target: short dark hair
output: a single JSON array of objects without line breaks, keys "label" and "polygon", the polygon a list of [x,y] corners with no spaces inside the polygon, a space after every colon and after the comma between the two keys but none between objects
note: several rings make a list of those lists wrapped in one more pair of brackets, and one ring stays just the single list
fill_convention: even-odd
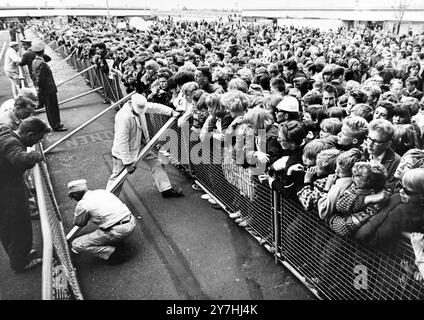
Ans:
[{"label": "short dark hair", "polygon": [[185,71],[179,71],[172,77],[176,84],[181,86],[186,83],[189,82],[195,81],[194,75],[193,72]]},{"label": "short dark hair", "polygon": [[408,77],[405,81],[405,84],[408,83],[415,86],[415,88],[418,84],[418,78],[414,76],[412,76]]},{"label": "short dark hair", "polygon": [[352,90],[349,94],[349,96],[354,98],[357,104],[358,103],[365,103],[367,100],[367,96],[363,91],[357,90]]},{"label": "short dark hair", "polygon": [[299,121],[293,120],[294,121],[285,122],[280,124],[279,127],[279,133],[283,134],[287,140],[288,142],[292,142],[296,144],[297,145],[301,145],[301,144],[306,137],[307,134],[303,126]]},{"label": "short dark hair", "polygon": [[330,93],[334,93],[336,98],[338,97],[337,90],[333,85],[327,83],[327,84],[324,85],[322,92],[326,91],[326,92]]},{"label": "short dark hair", "polygon": [[285,92],[286,86],[286,84],[284,80],[280,78],[276,78],[272,80],[270,85],[273,87],[277,88],[277,90],[281,92]]},{"label": "short dark hair", "polygon": [[18,131],[23,134],[27,134],[31,132],[36,134],[40,134],[42,133],[46,134],[50,132],[50,129],[45,122],[38,118],[33,116],[32,116],[23,120],[20,124],[18,128]]},{"label": "short dark hair", "polygon": [[212,75],[209,67],[207,67],[201,66],[203,67],[198,67],[197,70],[199,71],[207,78],[208,82],[212,82]]},{"label": "short dark hair", "polygon": [[341,67],[335,67],[332,72],[334,78],[337,78],[343,75],[344,75],[345,71],[345,68]]}]

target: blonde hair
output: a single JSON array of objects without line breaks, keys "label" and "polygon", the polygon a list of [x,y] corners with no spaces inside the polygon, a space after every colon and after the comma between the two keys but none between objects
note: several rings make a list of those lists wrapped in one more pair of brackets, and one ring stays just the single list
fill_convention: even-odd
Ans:
[{"label": "blonde hair", "polygon": [[229,92],[225,93],[221,96],[221,104],[229,111],[233,112],[237,112],[246,111],[249,106],[249,101],[246,95],[242,92],[238,90],[234,90]]},{"label": "blonde hair", "polygon": [[356,162],[352,169],[352,177],[361,177],[365,179],[366,187],[374,189],[377,192],[382,190],[386,183],[387,179],[387,169],[381,163],[361,162]]},{"label": "blonde hair", "polygon": [[330,174],[334,172],[335,172],[336,167],[337,159],[341,152],[340,150],[336,149],[328,149],[320,152],[318,154],[316,158],[316,162],[326,173]]},{"label": "blonde hair", "polygon": [[221,104],[220,99],[220,95],[213,93],[214,94],[209,94],[206,96],[205,103],[209,111],[212,116],[220,117],[224,115],[225,113],[225,109],[223,105]]},{"label": "blonde hair", "polygon": [[420,198],[421,202],[421,205],[424,205],[424,168],[416,168],[408,171],[403,175],[402,180],[402,184],[409,190],[418,194]]},{"label": "blonde hair", "polygon": [[192,93],[196,90],[199,89],[199,86],[197,82],[191,81],[193,82],[188,82],[184,84],[181,88],[181,90],[185,96],[186,96],[191,93]]},{"label": "blonde hair", "polygon": [[247,123],[255,130],[263,129],[267,129],[272,125],[274,121],[273,117],[270,112],[264,109],[259,107],[254,107],[256,108],[249,109],[247,113],[245,114],[243,119]]}]

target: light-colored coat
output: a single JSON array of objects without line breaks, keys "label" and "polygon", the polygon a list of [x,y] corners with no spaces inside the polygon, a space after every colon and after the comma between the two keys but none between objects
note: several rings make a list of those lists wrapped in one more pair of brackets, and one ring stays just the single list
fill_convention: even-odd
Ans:
[{"label": "light-colored coat", "polygon": [[142,144],[146,144],[150,140],[145,113],[154,113],[167,115],[171,116],[173,111],[171,108],[161,104],[147,102],[141,112],[139,108],[136,108],[138,115],[134,114],[131,107],[132,101],[129,101],[119,110],[115,117],[115,123],[114,130],[115,132],[112,150],[112,155],[122,161],[124,165],[132,164],[136,159],[139,153]]}]

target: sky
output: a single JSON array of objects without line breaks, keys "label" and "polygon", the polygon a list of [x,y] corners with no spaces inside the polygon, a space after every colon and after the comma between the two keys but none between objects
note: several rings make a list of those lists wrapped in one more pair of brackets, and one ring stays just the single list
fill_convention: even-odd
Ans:
[{"label": "sky", "polygon": [[224,9],[268,8],[307,7],[312,7],[316,8],[341,7],[341,6],[352,7],[358,6],[362,8],[379,6],[390,7],[396,3],[403,2],[409,3],[411,8],[415,4],[422,7],[424,0],[330,0],[301,0],[297,1],[287,0],[217,0],[210,1],[198,0],[104,0],[2,0],[1,6],[8,3],[12,6],[43,6],[47,3],[48,6],[65,6],[78,4],[96,6],[106,6],[107,1],[110,7],[148,7],[153,9],[166,10],[183,8],[184,6],[191,9],[201,9],[205,8]]}]

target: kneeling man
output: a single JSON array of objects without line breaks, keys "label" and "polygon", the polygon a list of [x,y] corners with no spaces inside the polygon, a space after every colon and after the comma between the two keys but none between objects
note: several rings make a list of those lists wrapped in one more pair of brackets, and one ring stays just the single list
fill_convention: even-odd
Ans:
[{"label": "kneeling man", "polygon": [[79,237],[73,240],[71,249],[76,255],[83,252],[91,254],[106,261],[108,264],[117,264],[122,262],[127,259],[129,254],[128,249],[122,246],[123,240],[131,235],[136,225],[136,219],[132,214],[128,208],[120,199],[110,192],[102,189],[94,190],[88,190],[87,181],[82,179],[70,182],[68,185],[68,196],[78,202],[74,214],[74,224],[79,227],[85,227],[90,220],[99,228],[92,232]]}]

